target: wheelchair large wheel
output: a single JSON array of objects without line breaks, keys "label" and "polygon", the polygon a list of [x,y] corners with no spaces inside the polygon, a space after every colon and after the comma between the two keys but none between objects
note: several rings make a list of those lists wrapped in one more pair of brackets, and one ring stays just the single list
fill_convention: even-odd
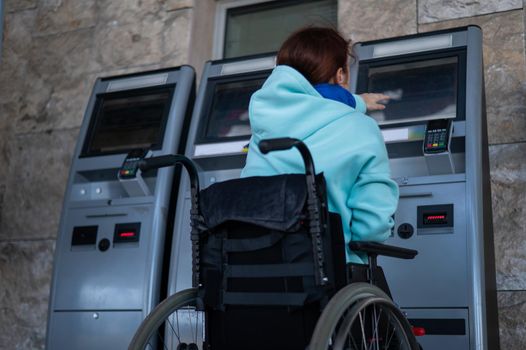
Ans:
[{"label": "wheelchair large wheel", "polygon": [[378,288],[366,283],[354,283],[345,287],[334,296],[325,308],[317,323],[310,342],[309,350],[384,350],[389,349],[412,350],[418,350],[419,348],[408,321],[387,295]]},{"label": "wheelchair large wheel", "polygon": [[145,318],[136,332],[129,346],[128,350],[149,350],[162,349],[185,350],[202,350],[202,337],[204,329],[204,313],[200,311],[196,311],[197,297],[197,289],[192,288],[181,291],[169,297],[163,301]]}]

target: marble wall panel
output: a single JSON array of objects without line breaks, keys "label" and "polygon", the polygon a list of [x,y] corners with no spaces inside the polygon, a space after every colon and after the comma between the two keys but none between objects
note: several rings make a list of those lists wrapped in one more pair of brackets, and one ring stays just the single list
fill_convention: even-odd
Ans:
[{"label": "marble wall panel", "polygon": [[522,9],[523,5],[522,0],[501,0],[497,1],[479,0],[418,0],[418,23],[426,23],[469,17],[518,9]]},{"label": "marble wall panel", "polygon": [[52,270],[52,263],[54,247],[54,241],[50,240],[40,241],[0,242],[0,293],[0,342],[0,349],[44,349],[46,331],[48,303]]},{"label": "marble wall panel", "polygon": [[103,0],[98,0],[98,14],[98,23],[102,25],[113,25],[113,26],[133,23],[137,23],[137,19],[149,14],[153,14],[161,18],[165,15],[163,12],[170,11],[177,11],[191,8],[195,5],[193,0],[129,0],[125,1]]},{"label": "marble wall panel", "polygon": [[[5,183],[4,185],[3,181],[0,181],[0,220],[1,220],[1,216],[3,205],[4,202],[3,202],[5,190]],[[1,225],[1,221],[0,222],[0,226]]]},{"label": "marble wall panel", "polygon": [[79,126],[83,115],[83,110],[88,100],[91,86],[87,79],[88,72],[101,68],[95,64],[95,54],[93,50],[93,28],[59,34],[34,38],[30,50],[28,67],[25,78],[23,91],[17,91],[19,98],[16,104],[14,119],[16,120],[16,133],[39,132],[54,129],[74,128]]},{"label": "marble wall panel", "polygon": [[526,290],[526,161],[526,143],[519,143],[515,144],[490,146],[490,156],[493,212],[495,252],[497,280],[497,290]]},{"label": "marble wall panel", "polygon": [[184,9],[172,13],[165,23],[165,29],[162,34],[163,52],[161,59],[165,66],[178,66],[184,64],[188,64],[189,60],[189,53],[192,49],[190,43],[191,33],[190,33],[192,18],[194,11],[191,9]]},{"label": "marble wall panel", "polygon": [[216,10],[216,1],[212,0],[196,1],[192,10],[191,47],[188,54],[188,63],[194,67],[196,71],[196,78],[199,83],[205,62],[209,60],[212,56],[212,52],[214,28],[214,17]]},{"label": "marble wall panel", "polygon": [[29,49],[31,46],[31,33],[34,26],[36,15],[36,10],[28,10],[19,12],[7,13],[4,19],[4,33],[2,49],[2,60],[0,66],[0,103],[5,103],[10,102],[16,99],[20,96],[20,92],[24,90],[25,76],[29,59]]},{"label": "marble wall panel", "polygon": [[390,1],[378,0],[369,0],[365,6],[363,2],[351,0],[340,0],[338,3],[338,21],[339,29],[354,42],[371,40],[404,35],[416,33],[417,29],[416,15],[417,9],[417,0],[394,0]]},{"label": "marble wall panel", "polygon": [[[164,9],[168,11],[174,11],[178,10],[191,8],[195,6],[195,1],[193,0],[164,0]],[[203,2],[203,0],[200,1]],[[207,1],[209,0],[204,0]]]},{"label": "marble wall panel", "polygon": [[190,10],[169,12],[161,11],[157,13],[147,14],[132,24],[100,26],[96,31],[95,40],[97,55],[97,61],[104,69],[108,70],[145,65],[149,65],[162,62],[166,59],[172,59],[177,58],[177,63],[186,62],[189,49],[190,23]]},{"label": "marble wall panel", "polygon": [[10,170],[6,183],[0,230],[0,240],[39,239],[47,239],[56,237],[63,199],[73,153],[79,129],[66,130],[41,133],[32,133],[20,135],[12,135],[9,141],[9,156],[11,160]]},{"label": "marble wall panel", "polygon": [[498,298],[499,319],[500,337],[500,349],[526,349],[526,324],[525,320],[526,310],[526,291],[516,291],[514,292],[499,292],[497,296]]},{"label": "marble wall panel", "polygon": [[9,136],[13,129],[13,124],[11,121],[13,114],[13,108],[14,104],[10,103],[0,103],[0,185],[5,185],[7,180],[8,175],[11,169],[10,168],[11,164],[8,150],[9,142]]},{"label": "marble wall panel", "polygon": [[147,15],[162,16],[163,4],[164,0],[128,0],[124,1],[106,0],[98,0],[97,10],[98,24],[104,26],[104,25],[119,26],[126,24],[130,24],[137,23],[137,20]]},{"label": "marble wall panel", "polygon": [[124,68],[111,69],[107,69],[97,73],[93,73],[88,80],[93,84],[94,84],[96,77],[110,77],[129,74],[144,72],[154,70],[160,69],[166,67],[159,63],[154,64],[137,66]]},{"label": "marble wall panel", "polygon": [[38,3],[38,0],[6,0],[4,1],[5,11],[7,12],[11,12],[36,8]]},{"label": "marble wall panel", "polygon": [[38,15],[36,25],[36,35],[46,35],[56,33],[61,33],[78,29],[95,26],[97,18],[96,15],[96,0],[39,0]]},{"label": "marble wall panel", "polygon": [[419,25],[419,31],[423,32],[440,29],[464,26],[471,24],[481,26],[483,33],[483,48],[485,72],[486,99],[488,122],[489,144],[509,143],[526,141],[526,64],[524,35],[525,31],[523,11],[511,11],[501,13],[458,20],[449,21],[431,24]]},{"label": "marble wall panel", "polygon": [[[8,132],[0,130],[0,167],[6,167],[6,169],[9,165],[9,160],[7,157],[7,144],[5,141],[8,137]],[[5,189],[5,185],[8,172],[9,171],[5,170],[0,170],[0,190],[1,194],[0,199],[0,221],[1,219],[1,211]],[[1,113],[1,107],[0,110]]]},{"label": "marble wall panel", "polygon": [[32,32],[34,28],[36,16],[36,10],[28,10],[19,12],[7,13],[5,14],[4,23],[3,46],[4,44],[3,50],[10,50],[2,53],[5,58],[12,54],[16,54],[20,56],[26,56],[29,48],[30,47]]}]

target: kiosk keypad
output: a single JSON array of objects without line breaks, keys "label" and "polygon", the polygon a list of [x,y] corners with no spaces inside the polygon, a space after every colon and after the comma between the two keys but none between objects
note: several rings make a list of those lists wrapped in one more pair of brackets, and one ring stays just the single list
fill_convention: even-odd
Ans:
[{"label": "kiosk keypad", "polygon": [[144,158],[148,151],[143,149],[137,149],[129,152],[122,165],[120,169],[118,174],[120,179],[132,179],[136,177],[138,170],[139,162]]},{"label": "kiosk keypad", "polygon": [[439,153],[448,151],[449,136],[450,132],[451,125],[450,120],[435,120],[429,122],[427,126],[426,131],[424,142],[424,153]]}]

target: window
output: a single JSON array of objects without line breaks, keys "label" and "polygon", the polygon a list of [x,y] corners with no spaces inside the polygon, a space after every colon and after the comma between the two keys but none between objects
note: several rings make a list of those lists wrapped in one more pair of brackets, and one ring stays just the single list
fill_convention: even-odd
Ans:
[{"label": "window", "polygon": [[243,1],[225,1],[219,4],[216,22],[215,58],[228,58],[277,51],[282,43],[290,33],[304,26],[313,25],[331,26],[336,27],[337,21],[337,0],[265,0],[247,0]]}]

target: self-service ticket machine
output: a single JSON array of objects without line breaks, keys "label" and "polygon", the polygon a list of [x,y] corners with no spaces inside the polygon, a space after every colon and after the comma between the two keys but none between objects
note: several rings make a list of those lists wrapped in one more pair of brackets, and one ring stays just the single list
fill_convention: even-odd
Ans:
[{"label": "self-service ticket machine", "polygon": [[173,190],[174,168],[164,168],[141,176],[133,166],[135,160],[147,154],[161,155],[178,153],[185,134],[188,108],[194,102],[195,74],[192,67],[182,67],[130,75],[98,79],[95,84],[80,131],[69,176],[57,240],[48,320],[47,349],[125,349],[142,320],[158,302],[159,298],[166,229],[170,229],[170,199]]},{"label": "self-service ticket machine", "polygon": [[424,350],[453,349],[499,349],[493,242],[482,55],[482,32],[477,26],[463,28],[399,38],[357,44],[354,49],[359,61],[351,67],[351,80],[357,93],[368,92],[384,93],[390,96],[385,110],[369,114],[379,122],[386,143],[393,177],[400,185],[400,203],[394,219],[396,223],[391,238],[386,243],[418,250],[418,256],[412,261],[384,258],[379,262],[383,267],[395,300],[405,312],[413,325],[425,327],[426,335],[418,339]]}]

